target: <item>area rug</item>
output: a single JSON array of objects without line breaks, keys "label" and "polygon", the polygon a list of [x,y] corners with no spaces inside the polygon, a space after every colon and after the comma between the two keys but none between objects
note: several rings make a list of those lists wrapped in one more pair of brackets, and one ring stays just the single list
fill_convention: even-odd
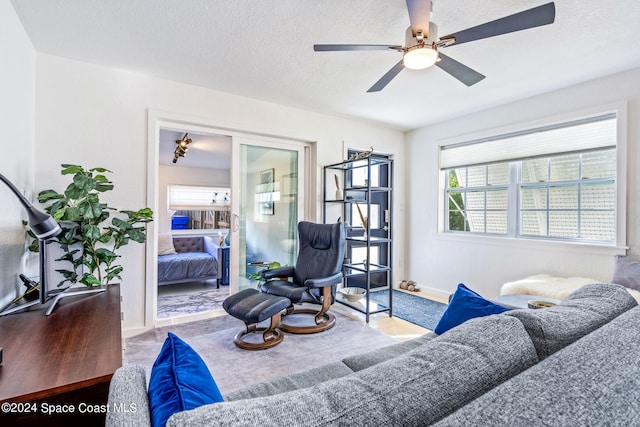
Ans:
[{"label": "area rug", "polygon": [[[392,313],[394,317],[400,318],[430,330],[433,330],[447,307],[447,305],[442,303],[418,296],[396,290],[393,290],[392,301]],[[385,307],[388,305],[387,292],[372,292],[370,297],[372,301]]]},{"label": "area rug", "polygon": [[282,343],[270,349],[257,351],[240,350],[233,342],[235,334],[244,328],[244,322],[227,315],[200,321],[158,328],[140,335],[126,339],[123,363],[127,365],[141,365],[146,368],[148,380],[151,368],[169,331],[173,332],[197,351],[202,357],[223,394],[285,375],[303,371],[341,360],[346,357],[358,354],[396,343],[397,340],[374,329],[359,321],[351,319],[339,313],[334,312],[337,322],[332,329],[317,334],[301,335],[286,334]]},{"label": "area rug", "polygon": [[213,310],[222,309],[222,303],[229,295],[229,291],[228,287],[222,287],[218,289],[194,291],[176,295],[158,295],[158,318],[165,318],[203,312]]}]

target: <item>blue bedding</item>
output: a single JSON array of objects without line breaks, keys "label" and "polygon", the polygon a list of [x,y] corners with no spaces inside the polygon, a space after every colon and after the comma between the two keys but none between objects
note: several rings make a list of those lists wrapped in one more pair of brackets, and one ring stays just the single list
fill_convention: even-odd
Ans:
[{"label": "blue bedding", "polygon": [[192,279],[214,278],[217,276],[218,266],[217,259],[208,253],[204,252],[186,252],[174,254],[158,256],[158,282],[177,282]]}]

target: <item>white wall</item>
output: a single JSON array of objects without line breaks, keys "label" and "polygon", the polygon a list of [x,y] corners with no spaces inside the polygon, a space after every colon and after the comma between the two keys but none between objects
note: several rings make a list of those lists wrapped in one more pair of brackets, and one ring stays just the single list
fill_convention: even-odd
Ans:
[{"label": "white wall", "polygon": [[407,189],[409,210],[407,230],[408,276],[425,286],[451,293],[459,282],[463,282],[489,298],[498,295],[501,284],[533,274],[545,273],[558,275],[591,277],[601,281],[609,281],[612,276],[615,250],[600,251],[588,246],[547,243],[533,243],[517,239],[459,236],[438,234],[437,222],[438,208],[438,145],[450,139],[565,114],[627,100],[628,115],[627,144],[627,243],[631,255],[640,255],[640,198],[638,192],[640,153],[638,146],[640,139],[640,68],[559,90],[416,130],[407,134]]},{"label": "white wall", "polygon": [[[0,128],[2,132],[2,154],[0,158],[0,172],[16,186],[28,199],[33,200],[33,172],[35,80],[35,67],[36,53],[21,24],[10,2],[4,1],[0,3],[0,52],[2,52],[2,65],[0,69]],[[27,217],[18,200],[3,183],[0,183],[0,309],[5,307],[18,293],[26,289],[19,282],[17,275],[22,272],[32,275],[37,273],[36,261],[25,265],[26,260],[23,228],[20,222]],[[33,261],[35,255],[28,258]]]},{"label": "white wall", "polygon": [[159,233],[167,233],[171,231],[170,218],[168,214],[168,185],[183,185],[206,186],[230,188],[230,171],[226,170],[203,168],[185,167],[174,165],[169,166],[165,165],[159,165],[158,190],[158,204],[159,208],[156,214],[156,219]]},{"label": "white wall", "polygon": [[[60,188],[67,182],[59,173],[61,163],[77,163],[87,167],[103,166],[112,170],[115,187],[110,204],[121,209],[138,209],[146,204],[147,109],[200,117],[207,123],[215,123],[222,127],[317,142],[317,189],[321,188],[321,165],[342,161],[343,145],[366,148],[372,146],[377,150],[394,154],[398,171],[405,170],[404,137],[400,132],[363,121],[329,116],[263,102],[119,70],[90,65],[40,53],[37,59],[36,97],[35,164],[35,187],[39,190],[48,187]],[[145,284],[145,247],[131,243],[123,251],[125,268],[122,287],[125,334],[151,326],[144,324]],[[398,173],[396,179],[396,211],[399,219],[404,211],[404,182],[402,174]],[[404,270],[404,243],[397,239],[394,267],[398,273]],[[317,190],[317,221],[321,220],[321,193]],[[397,220],[396,236],[404,236],[403,222]]]}]

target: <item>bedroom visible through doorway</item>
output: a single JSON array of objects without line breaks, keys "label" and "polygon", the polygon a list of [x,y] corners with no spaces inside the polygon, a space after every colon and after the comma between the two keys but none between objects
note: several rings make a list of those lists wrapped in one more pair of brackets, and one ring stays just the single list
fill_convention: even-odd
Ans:
[{"label": "bedroom visible through doorway", "polygon": [[191,132],[183,129],[160,129],[159,138],[157,213],[158,242],[157,315],[158,320],[202,313],[221,309],[223,300],[229,295],[229,232],[231,216],[231,136]]}]

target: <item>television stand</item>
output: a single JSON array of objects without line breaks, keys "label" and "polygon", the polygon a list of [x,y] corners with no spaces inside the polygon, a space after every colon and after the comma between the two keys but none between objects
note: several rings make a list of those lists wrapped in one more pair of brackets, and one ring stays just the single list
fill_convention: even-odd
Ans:
[{"label": "television stand", "polygon": [[[57,292],[51,292],[48,300],[52,300],[51,301],[45,313],[46,316],[50,316],[60,300],[67,297],[88,295],[105,292],[107,288],[103,287],[95,287],[91,288],[84,285],[80,285],[76,284],[68,287],[61,291]],[[17,305],[8,308],[0,312],[0,317],[7,315],[41,304],[40,298],[36,300],[23,303],[17,303]]]},{"label": "television stand", "polygon": [[40,299],[28,302],[19,304],[13,307],[8,308],[0,312],[0,317],[14,313],[28,308],[40,304]]},{"label": "television stand", "polygon": [[83,285],[73,285],[68,287],[62,291],[56,294],[45,313],[46,316],[50,316],[52,312],[60,300],[67,297],[77,296],[81,296],[105,292],[106,288],[102,287],[90,288]]}]

